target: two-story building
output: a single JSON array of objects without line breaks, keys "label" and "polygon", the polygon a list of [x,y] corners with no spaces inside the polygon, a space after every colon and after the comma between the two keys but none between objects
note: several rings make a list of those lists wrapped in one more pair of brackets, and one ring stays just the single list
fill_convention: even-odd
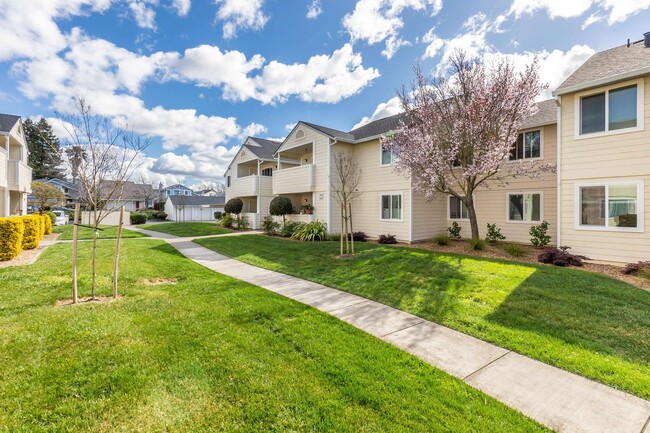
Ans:
[{"label": "two-story building", "polygon": [[0,217],[14,215],[18,213],[25,214],[27,210],[27,195],[31,192],[32,170],[28,165],[28,149],[25,139],[21,118],[18,116],[6,114],[0,114]]}]

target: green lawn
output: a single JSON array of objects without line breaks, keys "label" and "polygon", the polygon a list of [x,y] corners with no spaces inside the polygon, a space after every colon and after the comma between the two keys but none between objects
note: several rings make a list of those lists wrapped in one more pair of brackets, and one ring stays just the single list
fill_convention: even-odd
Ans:
[{"label": "green lawn", "polygon": [[[547,431],[529,419],[429,365],[326,314],[248,284],[214,273],[184,258],[163,241],[124,240],[120,290],[126,297],[113,303],[55,307],[55,300],[69,298],[70,244],[58,244],[48,248],[34,266],[0,269],[0,431],[15,432],[317,432],[534,432]],[[109,294],[112,246],[99,243],[100,293]],[[88,295],[90,243],[82,243],[79,251],[82,294]],[[174,285],[145,285],[146,280],[176,280]]]},{"label": "green lawn", "polygon": [[584,271],[473,258],[466,256],[436,253],[422,250],[356,243],[358,254],[352,258],[341,259],[333,257],[338,253],[338,243],[304,243],[284,239],[249,235],[235,238],[205,239],[196,242],[224,254],[251,264],[297,276],[366,297],[445,325],[481,339],[643,397],[650,399],[650,293],[610,278]]},{"label": "green lawn", "polygon": [[[53,227],[53,233],[61,233],[57,240],[72,240],[73,236],[73,224],[69,224],[62,226],[57,226]],[[101,225],[102,230],[98,231],[98,235],[99,239],[113,239],[117,237],[117,226],[105,226]],[[93,230],[89,228],[80,226],[78,232],[78,238],[83,240],[92,239],[92,234]],[[123,228],[122,235],[123,238],[131,238],[148,237],[148,235]]]},{"label": "green lawn", "polygon": [[175,223],[169,223],[149,224],[139,225],[138,228],[160,232],[182,237],[219,235],[221,234],[232,233],[232,230],[226,229],[219,226],[215,223],[203,222],[177,222]]}]

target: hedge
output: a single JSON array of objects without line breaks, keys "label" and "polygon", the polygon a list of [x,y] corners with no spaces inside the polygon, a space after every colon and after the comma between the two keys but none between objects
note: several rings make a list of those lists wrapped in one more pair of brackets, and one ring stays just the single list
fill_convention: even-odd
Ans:
[{"label": "hedge", "polygon": [[24,225],[24,231],[22,239],[22,249],[34,249],[39,245],[44,233],[44,225],[43,216],[39,215],[28,216],[20,217]]},{"label": "hedge", "polygon": [[143,212],[131,212],[130,215],[130,222],[132,225],[145,224],[147,221],[148,217],[147,213]]},{"label": "hedge", "polygon": [[51,212],[47,212],[47,213],[43,215],[44,227],[45,228],[44,233],[45,235],[52,234],[53,230],[53,223],[52,216],[53,214],[56,220],[56,216]]},{"label": "hedge", "polygon": [[18,255],[22,250],[24,228],[24,224],[21,218],[12,217],[14,218],[0,218],[0,260],[10,260]]}]

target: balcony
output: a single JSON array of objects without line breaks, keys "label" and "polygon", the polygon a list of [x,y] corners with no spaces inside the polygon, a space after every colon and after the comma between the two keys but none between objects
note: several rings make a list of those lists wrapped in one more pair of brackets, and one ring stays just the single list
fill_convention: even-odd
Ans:
[{"label": "balcony", "polygon": [[272,189],[272,178],[266,176],[251,175],[240,178],[233,179],[229,194],[230,197],[246,197],[257,196],[260,192],[264,195],[271,195]]},{"label": "balcony", "polygon": [[313,167],[312,163],[300,166],[278,170],[274,173],[273,180],[273,194],[277,195],[282,194],[288,194],[308,192],[312,192],[314,190]]},{"label": "balcony", "polygon": [[6,153],[7,152],[2,149],[0,149],[0,188],[5,188],[8,186],[7,171],[7,157]]},{"label": "balcony", "polygon": [[32,170],[28,165],[21,161],[9,160],[8,165],[8,174],[7,172],[8,188],[11,190],[17,190],[23,192],[31,192]]}]

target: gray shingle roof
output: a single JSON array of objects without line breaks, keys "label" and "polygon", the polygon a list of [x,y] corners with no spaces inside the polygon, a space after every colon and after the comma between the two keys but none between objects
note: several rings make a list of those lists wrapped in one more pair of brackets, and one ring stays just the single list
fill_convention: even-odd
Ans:
[{"label": "gray shingle roof", "polygon": [[216,206],[225,204],[225,196],[171,196],[167,199],[169,199],[173,205],[193,206],[206,205],[211,205]]},{"label": "gray shingle roof", "polygon": [[1,114],[0,112],[0,132],[4,132],[8,133],[20,119],[20,116],[13,115],[7,114]]},{"label": "gray shingle roof", "polygon": [[521,129],[527,129],[529,128],[553,124],[557,123],[557,107],[554,99],[549,99],[537,103],[538,108],[538,112],[532,116],[526,119]]},{"label": "gray shingle roof", "polygon": [[361,140],[387,133],[398,128],[399,128],[401,120],[405,117],[405,113],[400,113],[371,122],[353,130],[350,132],[355,138],[355,140]]},{"label": "gray shingle roof", "polygon": [[645,48],[642,40],[633,43],[627,48],[627,44],[597,53],[593,55],[562,83],[554,92],[554,94],[561,94],[575,89],[588,88],[590,83],[594,82],[598,86],[600,81],[605,81],[611,78],[613,82],[619,76],[626,76],[631,78],[636,71],[641,74],[643,70],[650,68],[650,48]]},{"label": "gray shingle roof", "polygon": [[331,128],[307,122],[302,121],[300,122],[304,124],[310,126],[310,127],[319,131],[331,137],[339,139],[346,141],[354,141],[355,139],[353,134],[345,132]]},{"label": "gray shingle roof", "polygon": [[253,146],[245,145],[245,147],[251,151],[255,155],[262,159],[273,159],[273,155],[278,148],[281,144],[281,142],[261,138],[257,137],[251,137],[249,138],[260,146]]}]

